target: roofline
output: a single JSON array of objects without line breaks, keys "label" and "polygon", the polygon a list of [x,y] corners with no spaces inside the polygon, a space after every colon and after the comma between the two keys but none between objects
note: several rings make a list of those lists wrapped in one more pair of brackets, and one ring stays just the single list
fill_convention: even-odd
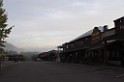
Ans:
[{"label": "roofline", "polygon": [[124,18],[124,16],[123,16],[119,18],[114,20],[114,22],[121,19],[122,18]]}]

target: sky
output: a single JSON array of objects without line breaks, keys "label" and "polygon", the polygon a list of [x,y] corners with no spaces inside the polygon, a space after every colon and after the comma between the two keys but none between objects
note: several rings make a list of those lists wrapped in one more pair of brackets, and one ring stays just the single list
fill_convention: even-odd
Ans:
[{"label": "sky", "polygon": [[4,7],[6,10],[7,15],[8,13],[8,27],[13,26],[14,24],[14,28],[13,28],[11,33],[7,39],[5,40],[10,43],[20,48],[22,48],[30,51],[31,50],[48,51],[53,49],[57,49],[57,46],[70,41],[81,35],[89,30],[93,29],[96,26],[101,26],[108,25],[110,29],[111,28],[115,26],[114,25],[113,20],[114,20],[123,16],[124,16],[124,7],[123,9],[124,4],[124,0],[4,0]]}]

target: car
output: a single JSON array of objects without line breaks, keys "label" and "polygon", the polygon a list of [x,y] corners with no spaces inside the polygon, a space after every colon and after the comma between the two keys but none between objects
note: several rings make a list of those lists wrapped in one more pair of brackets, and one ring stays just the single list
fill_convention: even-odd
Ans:
[{"label": "car", "polygon": [[35,61],[41,61],[41,59],[40,58],[36,58]]}]

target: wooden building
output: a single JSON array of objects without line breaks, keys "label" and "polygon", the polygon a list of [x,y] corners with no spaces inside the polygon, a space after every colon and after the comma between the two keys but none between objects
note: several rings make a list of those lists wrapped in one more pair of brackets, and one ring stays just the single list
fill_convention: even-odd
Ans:
[{"label": "wooden building", "polygon": [[43,61],[56,61],[57,60],[58,52],[57,50],[52,50],[47,52],[43,52],[37,55],[39,56],[35,58],[39,58]]},{"label": "wooden building", "polygon": [[24,56],[22,55],[6,55],[7,58],[8,56],[8,60],[11,61],[16,61],[14,62],[20,61],[24,61]]},{"label": "wooden building", "polygon": [[106,63],[118,65],[124,65],[124,17],[121,17],[121,18],[114,20],[115,27],[110,29],[108,29],[107,25],[98,27],[94,27],[94,29],[89,31],[75,39],[69,42],[67,42],[61,45],[62,51],[60,54],[60,58],[62,62],[67,62],[84,63],[93,64],[102,63]]}]

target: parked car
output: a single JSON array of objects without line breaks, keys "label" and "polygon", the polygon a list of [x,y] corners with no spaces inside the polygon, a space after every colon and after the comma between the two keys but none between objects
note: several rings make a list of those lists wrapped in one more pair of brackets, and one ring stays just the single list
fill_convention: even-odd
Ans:
[{"label": "parked car", "polygon": [[36,58],[35,61],[41,61],[41,59],[40,58]]}]

